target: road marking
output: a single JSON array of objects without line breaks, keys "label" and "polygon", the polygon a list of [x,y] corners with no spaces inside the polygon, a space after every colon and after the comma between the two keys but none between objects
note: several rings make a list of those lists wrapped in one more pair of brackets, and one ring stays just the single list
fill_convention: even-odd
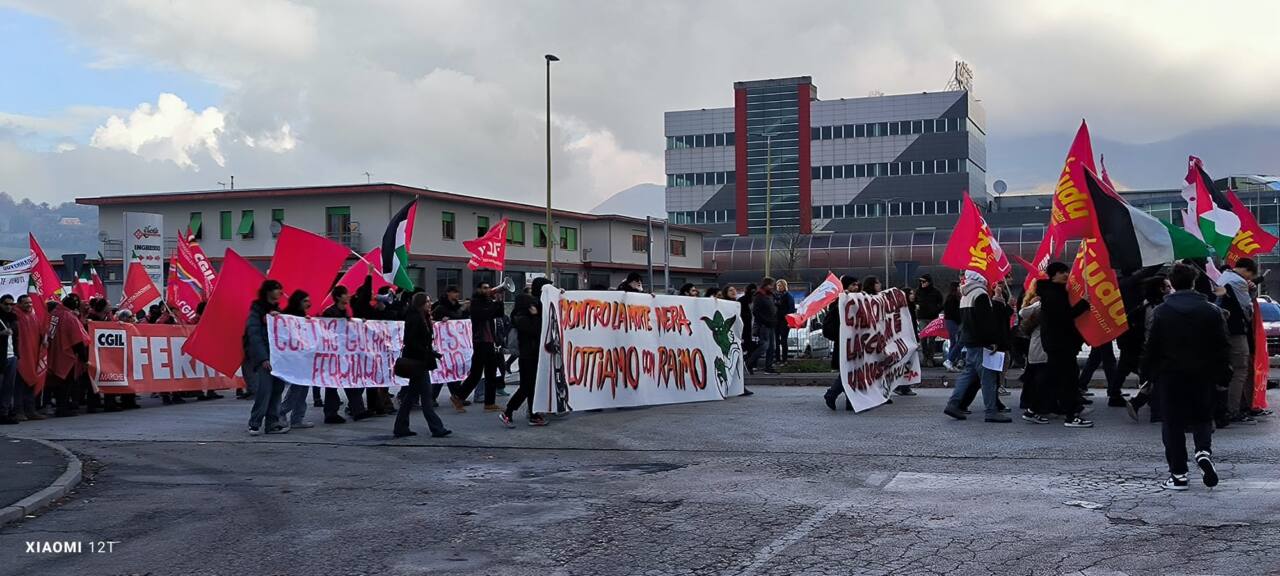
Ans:
[{"label": "road marking", "polygon": [[755,553],[750,563],[740,569],[731,570],[726,573],[738,576],[754,576],[768,562],[792,544],[801,540],[832,516],[855,506],[856,502],[847,500],[829,504],[818,510],[810,517],[763,547]]}]

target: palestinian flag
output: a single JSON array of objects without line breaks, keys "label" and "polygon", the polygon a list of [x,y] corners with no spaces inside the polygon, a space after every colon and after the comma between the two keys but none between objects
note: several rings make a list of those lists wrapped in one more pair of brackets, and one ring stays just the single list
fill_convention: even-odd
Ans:
[{"label": "palestinian flag", "polygon": [[84,301],[96,296],[94,289],[94,285],[88,269],[82,269],[78,276],[72,292],[77,295]]},{"label": "palestinian flag", "polygon": [[416,214],[417,202],[416,197],[402,208],[391,220],[382,238],[381,253],[381,274],[386,281],[406,290],[414,290],[414,285],[408,274],[409,253]]},{"label": "palestinian flag", "polygon": [[1111,266],[1121,270],[1135,270],[1143,267],[1162,265],[1182,258],[1207,258],[1209,253],[1208,247],[1190,233],[1164,222],[1129,204],[1116,192],[1086,167],[1081,166],[1082,175],[1095,209],[1098,237],[1102,239],[1110,255]]},{"label": "palestinian flag", "polygon": [[1190,213],[1195,214],[1194,227],[1191,222],[1183,222],[1190,232],[1200,238],[1213,249],[1218,256],[1225,258],[1235,237],[1241,228],[1241,220],[1234,212],[1227,195],[1215,188],[1211,177],[1204,171],[1201,160],[1194,156],[1189,156],[1188,165],[1188,172],[1185,180],[1187,184],[1182,194],[1188,205]]}]

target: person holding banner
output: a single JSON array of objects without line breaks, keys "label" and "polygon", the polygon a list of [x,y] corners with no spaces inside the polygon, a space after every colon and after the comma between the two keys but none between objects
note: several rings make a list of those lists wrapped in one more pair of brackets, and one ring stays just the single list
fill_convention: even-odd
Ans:
[{"label": "person holding banner", "polygon": [[[838,373],[840,369],[839,364],[840,337],[839,332],[841,322],[838,299],[829,304],[822,321],[822,335],[832,342],[831,368],[837,372],[834,384],[825,391],[824,402],[832,411],[836,410],[836,400],[844,391],[842,380]],[[850,293],[860,292],[860,284],[856,278],[849,275],[841,276],[841,281],[844,291]],[[852,404],[846,399],[846,410],[853,410]]]},{"label": "person holding banner", "polygon": [[[441,321],[469,319],[470,315],[469,309],[465,307],[461,301],[459,287],[450,284],[445,290],[443,297],[433,305],[431,312],[434,320]],[[433,400],[433,406],[439,406],[436,401],[443,386],[447,385],[451,392],[456,392],[459,382],[432,383],[431,396]],[[464,398],[464,405],[470,404]]]},{"label": "person holding banner", "polygon": [[520,383],[517,392],[511,396],[505,410],[499,417],[505,427],[513,428],[513,414],[523,403],[527,403],[528,420],[529,426],[543,426],[547,423],[542,416],[533,412],[533,395],[537,377],[542,311],[541,295],[544,287],[552,283],[543,276],[533,280],[531,293],[518,296],[511,315],[517,332],[519,352],[518,358]]},{"label": "person holding banner", "polygon": [[265,420],[265,432],[269,434],[287,433],[290,429],[280,422],[279,407],[285,383],[271,374],[270,350],[267,332],[266,315],[278,313],[279,302],[283,294],[283,287],[278,280],[268,279],[263,281],[258,291],[257,298],[251,305],[243,338],[245,360],[243,374],[245,378],[254,380],[254,400],[248,425],[249,434],[254,437],[262,433]]},{"label": "person holding banner", "polygon": [[[288,384],[286,393],[280,407],[280,416],[282,420],[287,419],[290,428],[311,428],[315,425],[309,421],[304,420],[307,409],[307,396],[311,387],[294,384]],[[311,305],[311,300],[306,291],[296,289],[289,297],[287,305],[283,313],[288,315],[306,318]]]},{"label": "person holding banner", "polygon": [[427,390],[430,383],[430,372],[437,367],[437,361],[440,356],[432,347],[434,339],[433,325],[429,310],[430,302],[429,296],[423,292],[414,293],[405,317],[404,344],[401,358],[414,366],[414,373],[401,397],[395,420],[393,434],[397,438],[417,435],[409,427],[409,416],[416,402],[420,403],[432,437],[438,438],[448,436],[452,433],[444,426],[442,421],[433,409],[432,404],[427,397]]},{"label": "person holding banner", "polygon": [[[331,293],[333,304],[322,312],[321,316],[325,318],[333,318],[350,319],[349,309],[350,297],[350,291],[346,286],[338,285],[333,288]],[[336,388],[325,387],[323,409],[325,424],[341,424],[347,422],[339,413],[341,401]],[[360,389],[344,389],[354,421],[366,417]]]},{"label": "person holding banner", "polygon": [[485,380],[484,399],[486,412],[495,412],[502,409],[496,403],[496,393],[501,381],[497,376],[497,366],[501,360],[498,345],[495,319],[504,313],[503,300],[499,297],[503,288],[493,288],[486,282],[482,282],[474,293],[470,305],[473,334],[473,348],[472,364],[467,377],[456,391],[451,390],[451,401],[457,413],[465,413],[465,399],[473,393],[483,375]]}]

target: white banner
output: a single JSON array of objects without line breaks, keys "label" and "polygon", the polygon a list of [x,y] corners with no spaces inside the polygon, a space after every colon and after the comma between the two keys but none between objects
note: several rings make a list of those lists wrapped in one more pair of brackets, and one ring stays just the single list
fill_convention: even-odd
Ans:
[{"label": "white banner", "polygon": [[906,294],[899,289],[890,289],[875,295],[860,293],[841,293],[839,303],[841,314],[839,355],[841,380],[847,397],[856,411],[860,412],[883,404],[895,386],[919,383],[921,378],[917,336],[911,323]]},{"label": "white banner", "polygon": [[130,262],[135,258],[141,263],[161,293],[165,293],[164,265],[165,261],[162,215],[146,213],[124,212],[123,243],[124,285],[128,286],[127,276]]},{"label": "white banner", "polygon": [[403,346],[404,322],[330,318],[307,318],[282,314],[273,314],[266,317],[272,375],[292,384],[336,388],[355,388],[401,386],[407,385],[407,380],[395,377],[393,373],[394,362],[401,354]]},{"label": "white banner", "polygon": [[473,350],[472,328],[470,319],[440,321],[434,323],[434,350],[442,355],[437,362],[437,369],[431,373],[431,383],[438,384],[462,381],[467,377],[470,369]]},{"label": "white banner", "polygon": [[16,300],[20,295],[28,293],[29,273],[21,273],[19,274],[12,274],[0,275],[0,295],[10,295]]},{"label": "white banner", "polygon": [[[740,304],[717,299],[604,291],[563,291],[550,285],[543,289],[542,340],[533,411],[547,413],[607,408],[716,400],[744,393],[744,362],[740,338],[742,327]],[[547,351],[549,343],[556,354]]]}]

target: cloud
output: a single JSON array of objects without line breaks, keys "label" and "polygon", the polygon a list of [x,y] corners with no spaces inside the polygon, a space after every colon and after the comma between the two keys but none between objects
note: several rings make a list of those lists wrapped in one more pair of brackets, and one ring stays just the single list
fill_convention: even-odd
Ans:
[{"label": "cloud", "polygon": [[159,96],[157,104],[141,103],[126,119],[113,115],[94,132],[90,140],[90,146],[102,149],[124,150],[151,160],[169,160],[181,167],[199,170],[199,166],[191,158],[192,153],[204,151],[220,166],[226,165],[220,148],[219,137],[226,127],[225,115],[215,107],[209,107],[198,113],[190,109],[184,101],[176,95],[164,93]]},{"label": "cloud", "polygon": [[259,147],[278,153],[282,153],[294,149],[297,144],[297,139],[293,133],[290,125],[286,123],[279,130],[263,132],[256,138],[248,135],[244,135],[244,141],[247,146],[251,148]]}]

